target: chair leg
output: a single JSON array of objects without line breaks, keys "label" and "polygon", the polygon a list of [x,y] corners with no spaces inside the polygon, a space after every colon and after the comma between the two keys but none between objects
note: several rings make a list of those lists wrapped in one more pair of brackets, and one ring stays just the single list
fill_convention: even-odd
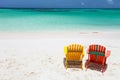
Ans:
[{"label": "chair leg", "polygon": [[106,65],[102,65],[102,74],[104,71],[104,66]]},{"label": "chair leg", "polygon": [[81,62],[81,68],[83,71],[83,64]]},{"label": "chair leg", "polygon": [[89,60],[88,62],[87,60],[86,64],[85,68],[86,66],[86,71],[87,71],[89,64]]},{"label": "chair leg", "polygon": [[102,67],[102,74],[104,72],[105,62],[105,57],[103,58]]},{"label": "chair leg", "polygon": [[66,59],[66,70],[68,68],[68,64]]}]

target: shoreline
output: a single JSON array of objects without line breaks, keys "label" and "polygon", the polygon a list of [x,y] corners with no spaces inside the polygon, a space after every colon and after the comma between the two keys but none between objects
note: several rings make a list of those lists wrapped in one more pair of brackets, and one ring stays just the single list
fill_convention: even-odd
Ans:
[{"label": "shoreline", "polygon": [[83,31],[41,31],[37,32],[0,32],[0,39],[8,39],[6,38],[10,39],[14,38],[12,39],[17,38],[15,39],[19,38],[17,39],[22,38],[28,39],[26,38],[30,39],[31,38],[36,38],[40,39],[44,38],[48,39],[46,38],[75,38],[79,37],[84,38],[92,38],[93,37],[97,39],[97,38],[100,39],[100,38],[107,39],[107,38],[110,39],[111,38],[116,39],[120,39],[120,32],[118,31],[113,31],[115,32],[109,31],[105,31],[107,32],[101,31],[85,31],[87,32]]}]

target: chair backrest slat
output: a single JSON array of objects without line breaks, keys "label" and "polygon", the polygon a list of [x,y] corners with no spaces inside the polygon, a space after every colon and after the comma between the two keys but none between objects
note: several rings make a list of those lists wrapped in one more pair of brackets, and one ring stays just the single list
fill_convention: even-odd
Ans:
[{"label": "chair backrest slat", "polygon": [[93,44],[89,46],[89,54],[91,54],[90,58],[91,57],[92,58],[92,55],[95,55],[96,57],[97,58],[91,59],[97,61],[99,56],[105,56],[105,52],[106,48],[104,46],[95,44]]},{"label": "chair backrest slat", "polygon": [[79,60],[83,57],[80,57],[83,55],[81,55],[83,51],[83,46],[78,44],[70,44],[72,45],[67,46],[67,52],[66,56],[67,60]]},{"label": "chair backrest slat", "polygon": [[94,44],[89,46],[89,51],[94,51],[98,52],[105,53],[106,48],[103,46]]}]

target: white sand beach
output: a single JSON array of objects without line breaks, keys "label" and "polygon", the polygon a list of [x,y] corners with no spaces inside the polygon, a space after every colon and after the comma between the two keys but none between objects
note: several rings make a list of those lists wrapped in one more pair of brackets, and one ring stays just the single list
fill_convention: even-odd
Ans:
[{"label": "white sand beach", "polygon": [[[119,31],[115,32],[90,32],[80,32],[76,31],[72,32],[68,31],[68,32],[63,31],[57,32],[58,31],[55,31],[51,32],[26,32],[28,33],[21,32],[23,33],[15,32],[12,33],[8,32],[0,32],[0,80],[116,80],[120,78],[119,73],[120,75],[120,33]],[[82,70],[78,68],[69,68],[66,70],[63,63],[63,58],[65,57],[63,49],[66,45],[72,44],[75,43],[80,44],[84,46],[85,54],[83,61],[85,62],[87,58],[87,52],[86,54],[87,47],[91,44],[100,44],[106,47],[108,49],[106,50],[111,50],[111,55],[107,58],[107,62],[108,66],[105,72],[104,71],[104,75],[99,71],[88,69],[86,72],[85,68]]]}]

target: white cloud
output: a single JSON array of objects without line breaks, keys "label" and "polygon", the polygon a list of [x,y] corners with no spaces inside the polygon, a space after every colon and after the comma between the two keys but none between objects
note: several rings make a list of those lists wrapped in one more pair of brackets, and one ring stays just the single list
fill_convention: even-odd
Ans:
[{"label": "white cloud", "polygon": [[114,4],[113,0],[107,0],[108,4]]},{"label": "white cloud", "polygon": [[83,2],[81,2],[81,5],[85,5],[85,3]]}]

